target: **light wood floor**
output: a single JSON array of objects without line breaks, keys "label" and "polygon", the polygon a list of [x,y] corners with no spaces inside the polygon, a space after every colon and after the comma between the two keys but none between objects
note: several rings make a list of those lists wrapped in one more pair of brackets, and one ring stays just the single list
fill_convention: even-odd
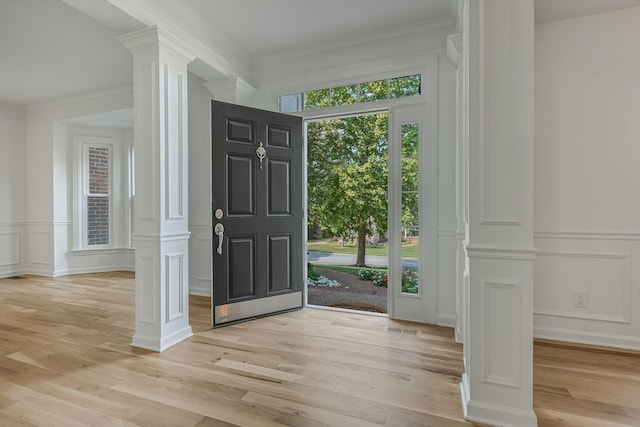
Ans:
[{"label": "light wood floor", "polygon": [[[0,279],[0,426],[235,426],[429,426],[438,427],[475,426],[463,421],[458,385],[462,369],[462,347],[454,343],[451,330],[369,316],[308,309],[213,330],[209,329],[209,307],[207,298],[191,298],[191,322],[195,336],[161,354],[130,348],[134,317],[134,281],[132,273],[111,273],[57,278],[27,277],[20,279]],[[610,427],[617,426],[640,426],[640,355],[634,352],[620,353],[590,348],[578,349],[542,342],[535,345],[535,406],[540,426]]]}]

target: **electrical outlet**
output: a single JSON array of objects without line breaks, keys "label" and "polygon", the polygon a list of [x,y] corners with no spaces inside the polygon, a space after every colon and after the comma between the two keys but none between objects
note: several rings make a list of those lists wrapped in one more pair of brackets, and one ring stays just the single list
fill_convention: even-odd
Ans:
[{"label": "electrical outlet", "polygon": [[98,264],[102,265],[105,264],[105,260],[104,256],[99,256],[98,259]]},{"label": "electrical outlet", "polygon": [[587,308],[588,306],[588,292],[586,291],[581,290],[577,290],[573,292],[574,306],[574,307],[579,308]]}]

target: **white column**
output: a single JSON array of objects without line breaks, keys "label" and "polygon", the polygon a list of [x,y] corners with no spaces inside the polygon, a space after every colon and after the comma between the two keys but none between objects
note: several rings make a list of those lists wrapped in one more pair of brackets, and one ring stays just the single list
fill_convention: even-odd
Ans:
[{"label": "white column", "polygon": [[158,27],[150,27],[119,38],[134,55],[134,81],[135,225],[136,312],[135,329],[132,346],[161,351],[191,336],[192,332],[189,323],[188,288],[188,212],[187,75],[187,64],[196,57],[187,46]]},{"label": "white column", "polygon": [[447,38],[447,56],[449,60],[456,69],[456,174],[455,192],[457,225],[456,232],[457,243],[456,252],[456,315],[455,338],[458,343],[463,343],[464,331],[465,305],[464,276],[466,261],[465,242],[468,219],[467,209],[468,187],[466,179],[466,163],[467,153],[464,145],[463,130],[464,93],[463,53],[463,35],[460,33],[452,35]]},{"label": "white column", "polygon": [[534,47],[534,13],[533,0],[465,0],[464,23],[464,66],[467,85],[465,123],[468,145],[469,219],[467,242],[469,284],[464,337],[466,371],[461,385],[465,419],[492,425],[521,427],[536,426],[537,422],[533,407],[533,312],[533,265],[536,253],[533,243]]}]

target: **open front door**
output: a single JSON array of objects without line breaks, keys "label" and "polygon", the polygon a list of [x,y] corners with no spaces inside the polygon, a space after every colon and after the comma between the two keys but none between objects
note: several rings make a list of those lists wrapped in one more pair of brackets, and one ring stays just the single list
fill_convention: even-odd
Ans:
[{"label": "open front door", "polygon": [[213,225],[213,322],[214,326],[302,307],[303,297],[303,282],[302,271],[303,243],[302,152],[302,118],[214,101],[212,105]]}]

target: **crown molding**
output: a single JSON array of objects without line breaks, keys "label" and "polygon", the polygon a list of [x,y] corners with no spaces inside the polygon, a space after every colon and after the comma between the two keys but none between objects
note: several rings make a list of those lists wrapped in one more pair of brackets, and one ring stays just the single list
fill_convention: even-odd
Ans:
[{"label": "crown molding", "polygon": [[171,33],[157,26],[152,26],[129,33],[117,38],[130,51],[135,54],[162,47],[171,51],[176,55],[182,57],[186,63],[193,61],[198,53],[182,40]]},{"label": "crown molding", "polygon": [[254,66],[258,68],[272,63],[284,62],[305,57],[313,57],[339,51],[351,51],[366,48],[370,46],[379,46],[380,43],[385,42],[417,38],[424,39],[439,37],[443,39],[438,45],[444,45],[444,38],[453,31],[454,23],[452,19],[446,18],[437,18],[419,24],[407,26],[379,32],[373,37],[369,34],[351,38],[347,41],[335,42],[337,41],[324,42],[320,44],[302,47],[298,49],[287,49],[281,52],[258,57],[255,61]]},{"label": "crown molding", "polygon": [[460,58],[463,53],[463,33],[456,33],[458,34],[449,35],[447,38],[447,57],[451,64],[456,68],[458,68],[460,62]]},{"label": "crown molding", "polygon": [[117,97],[121,96],[130,98],[129,104],[127,105],[114,106],[114,109],[118,109],[131,107],[133,104],[133,87],[129,85],[126,86],[81,94],[60,99],[53,101],[30,105],[24,108],[27,113],[36,113],[48,110],[58,109],[63,106],[81,102],[90,101],[101,98],[112,97]]},{"label": "crown molding", "polygon": [[235,43],[198,15],[182,0],[175,0],[164,2],[159,2],[155,0],[108,0],[113,4],[126,13],[148,26],[157,26],[190,48],[197,58],[228,77],[239,77],[249,81],[250,61],[249,55]]}]

